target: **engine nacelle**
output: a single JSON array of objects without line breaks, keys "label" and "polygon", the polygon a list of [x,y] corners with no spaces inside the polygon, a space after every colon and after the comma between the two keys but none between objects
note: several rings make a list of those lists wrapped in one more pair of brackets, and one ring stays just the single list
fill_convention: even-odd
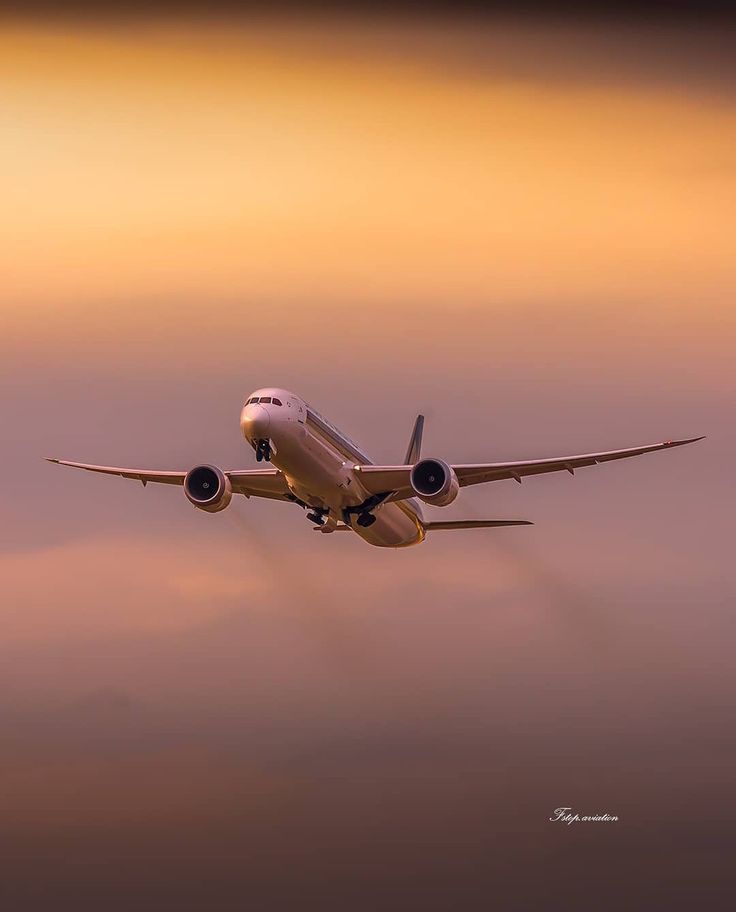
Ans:
[{"label": "engine nacelle", "polygon": [[431,505],[440,506],[447,506],[455,500],[459,491],[459,482],[453,469],[443,461],[435,459],[423,459],[415,464],[411,470],[410,479],[411,486],[418,497],[423,501]]},{"label": "engine nacelle", "polygon": [[193,468],[187,473],[184,482],[184,491],[187,498],[194,506],[206,512],[215,513],[225,509],[230,504],[233,494],[231,484],[229,480],[219,468],[209,465],[201,465]]}]

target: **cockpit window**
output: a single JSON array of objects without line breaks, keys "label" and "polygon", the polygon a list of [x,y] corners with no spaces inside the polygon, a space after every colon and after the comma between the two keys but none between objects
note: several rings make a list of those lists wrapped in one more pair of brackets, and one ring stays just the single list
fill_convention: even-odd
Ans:
[{"label": "cockpit window", "polygon": [[255,404],[259,402],[259,398],[257,397],[251,397],[248,404]]},{"label": "cockpit window", "polygon": [[273,404],[274,404],[278,406],[282,406],[282,404],[281,400],[275,397],[274,396],[272,400]]},{"label": "cockpit window", "polygon": [[261,397],[260,399],[260,403],[271,403],[271,399],[270,395],[265,397]]}]

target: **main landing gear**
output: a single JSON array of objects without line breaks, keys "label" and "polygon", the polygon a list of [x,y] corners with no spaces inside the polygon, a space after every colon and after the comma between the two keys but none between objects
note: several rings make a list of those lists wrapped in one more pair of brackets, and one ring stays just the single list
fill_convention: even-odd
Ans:
[{"label": "main landing gear", "polygon": [[325,510],[318,508],[314,508],[306,514],[307,519],[319,526],[323,526],[329,513],[329,510]]},{"label": "main landing gear", "polygon": [[344,523],[349,526],[351,525],[351,516],[357,515],[356,524],[362,528],[367,528],[371,526],[375,523],[377,518],[371,511],[380,505],[390,495],[390,491],[382,494],[373,495],[358,505],[344,508],[342,514]]},{"label": "main landing gear", "polygon": [[258,463],[264,460],[268,462],[271,460],[271,447],[269,439],[260,439],[256,445],[256,459]]},{"label": "main landing gear", "polygon": [[351,516],[357,514],[357,518],[356,521],[357,525],[363,528],[367,528],[374,524],[376,520],[376,516],[371,513],[369,509],[365,509],[347,508],[343,510],[343,522],[350,527],[351,523]]}]

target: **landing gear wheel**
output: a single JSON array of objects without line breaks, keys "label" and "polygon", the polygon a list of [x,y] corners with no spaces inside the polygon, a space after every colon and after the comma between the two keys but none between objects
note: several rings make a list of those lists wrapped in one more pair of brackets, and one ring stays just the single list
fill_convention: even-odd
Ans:
[{"label": "landing gear wheel", "polygon": [[357,525],[358,525],[364,528],[370,527],[376,521],[376,517],[372,514],[368,512],[364,512],[359,515],[357,519]]},{"label": "landing gear wheel", "polygon": [[316,512],[318,511],[314,511],[306,514],[307,519],[319,526],[324,525],[325,521],[325,516],[321,513]]},{"label": "landing gear wheel", "polygon": [[259,440],[256,449],[256,460],[259,462],[263,460],[267,461],[271,461],[271,448],[269,440],[265,439],[266,440]]}]

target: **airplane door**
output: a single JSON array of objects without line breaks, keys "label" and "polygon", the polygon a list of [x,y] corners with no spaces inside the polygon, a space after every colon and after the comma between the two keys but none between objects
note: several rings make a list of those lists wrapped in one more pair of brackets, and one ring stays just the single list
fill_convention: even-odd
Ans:
[{"label": "airplane door", "polygon": [[306,419],[306,409],[301,401],[293,397],[289,397],[287,400],[287,412],[289,420],[295,420],[303,424]]}]

